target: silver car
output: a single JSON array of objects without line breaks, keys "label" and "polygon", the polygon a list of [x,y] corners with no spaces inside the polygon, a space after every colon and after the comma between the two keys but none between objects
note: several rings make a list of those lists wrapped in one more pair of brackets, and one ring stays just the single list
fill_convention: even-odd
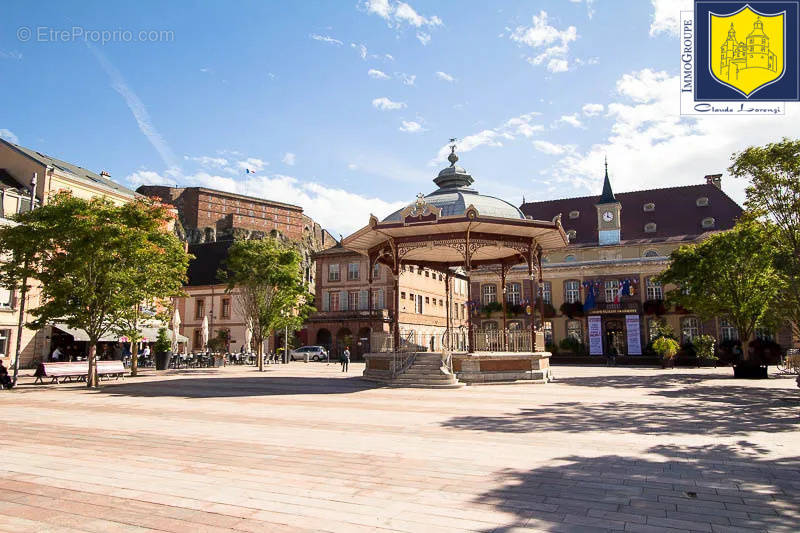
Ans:
[{"label": "silver car", "polygon": [[290,359],[293,361],[297,360],[308,361],[324,361],[328,359],[328,352],[323,346],[304,346],[290,351]]}]

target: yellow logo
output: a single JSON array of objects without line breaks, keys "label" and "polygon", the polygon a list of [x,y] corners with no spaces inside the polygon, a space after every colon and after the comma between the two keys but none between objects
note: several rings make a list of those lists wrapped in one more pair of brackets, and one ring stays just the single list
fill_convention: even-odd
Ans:
[{"label": "yellow logo", "polygon": [[713,76],[720,82],[733,88],[747,97],[759,89],[779,80],[784,75],[784,60],[785,46],[784,39],[785,11],[775,15],[762,15],[747,5],[738,12],[727,15],[709,14],[710,40],[709,67]]}]

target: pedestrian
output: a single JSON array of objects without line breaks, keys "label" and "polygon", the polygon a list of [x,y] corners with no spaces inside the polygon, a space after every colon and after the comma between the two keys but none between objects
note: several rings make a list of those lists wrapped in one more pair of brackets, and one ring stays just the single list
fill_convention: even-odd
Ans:
[{"label": "pedestrian", "polygon": [[12,381],[8,374],[8,371],[4,365],[2,359],[0,359],[0,388],[11,389],[13,385]]},{"label": "pedestrian", "polygon": [[62,356],[63,353],[59,345],[53,351],[51,355],[51,361],[56,362],[58,362]]},{"label": "pedestrian", "polygon": [[350,359],[350,355],[349,346],[346,346],[342,354],[341,360],[342,366],[342,372],[347,372],[348,370]]}]

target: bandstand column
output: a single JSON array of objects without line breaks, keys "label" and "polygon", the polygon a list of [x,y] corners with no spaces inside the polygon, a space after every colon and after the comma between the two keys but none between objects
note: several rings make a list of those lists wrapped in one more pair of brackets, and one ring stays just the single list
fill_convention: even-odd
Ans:
[{"label": "bandstand column", "polygon": [[445,340],[444,346],[447,350],[451,350],[451,307],[452,303],[450,289],[450,273],[449,270],[445,273],[445,293],[446,297],[445,301],[446,309],[446,317]]},{"label": "bandstand column", "polygon": [[372,286],[373,280],[373,265],[372,260],[368,260],[368,265],[368,316],[370,320],[370,328],[372,328],[372,324],[371,320],[373,316],[373,305],[374,307]]},{"label": "bandstand column", "polygon": [[534,275],[532,269],[532,265],[530,261],[528,264],[528,271],[531,289],[531,296],[534,300],[530,302],[530,323],[531,345],[531,350],[536,351],[535,341],[536,337],[535,318],[535,296],[536,292],[534,282]]},{"label": "bandstand column", "polygon": [[393,271],[394,283],[394,312],[393,323],[394,351],[397,352],[400,348],[400,342],[399,319],[400,307],[399,283],[400,275],[399,270],[396,266]]},{"label": "bandstand column", "polygon": [[467,307],[468,315],[468,348],[470,353],[474,353],[473,326],[473,322],[472,315],[473,311],[472,307],[471,282],[471,271],[469,268],[467,271],[467,276],[468,280],[467,285],[467,297],[468,303]]},{"label": "bandstand column", "polygon": [[507,351],[507,318],[506,285],[506,271],[505,264],[501,264],[501,290],[503,321],[502,345],[504,351]]}]

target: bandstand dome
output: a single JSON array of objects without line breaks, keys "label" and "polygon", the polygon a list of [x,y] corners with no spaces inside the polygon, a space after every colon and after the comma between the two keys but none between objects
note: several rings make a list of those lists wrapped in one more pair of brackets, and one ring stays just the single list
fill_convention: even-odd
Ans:
[{"label": "bandstand dome", "polygon": [[[441,209],[441,216],[445,217],[456,216],[464,216],[469,206],[472,205],[481,215],[500,218],[519,219],[526,218],[519,209],[506,201],[492,196],[482,195],[470,187],[474,181],[471,175],[463,168],[455,164],[458,159],[456,153],[451,153],[448,158],[452,162],[450,166],[443,169],[433,181],[440,187],[424,197],[426,203]],[[391,214],[381,222],[397,222],[402,221],[404,208]]]}]

